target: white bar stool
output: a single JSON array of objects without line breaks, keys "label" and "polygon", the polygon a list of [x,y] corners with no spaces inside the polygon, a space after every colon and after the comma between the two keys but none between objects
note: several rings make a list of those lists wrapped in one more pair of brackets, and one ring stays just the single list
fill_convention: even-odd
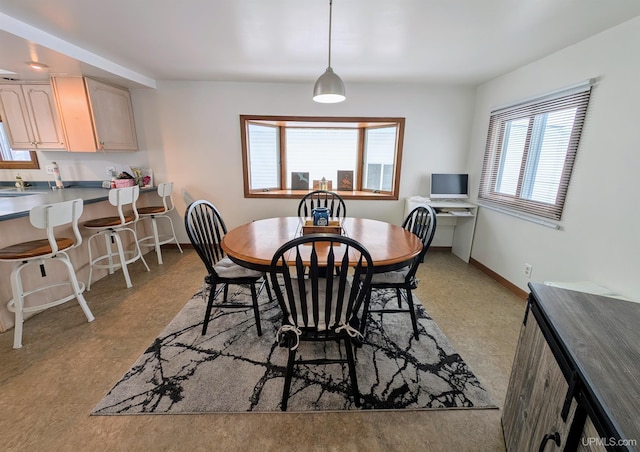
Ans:
[{"label": "white bar stool", "polygon": [[[93,268],[109,268],[109,274],[113,274],[117,268],[122,268],[127,287],[131,289],[132,285],[127,265],[141,259],[147,271],[150,270],[141,252],[138,242],[135,225],[139,218],[136,206],[136,202],[139,196],[139,187],[136,185],[131,187],[115,188],[109,191],[109,202],[117,208],[118,215],[90,220],[84,223],[85,228],[98,232],[89,238],[88,243],[90,269],[87,290],[91,288]],[[106,253],[95,258],[92,257],[92,241],[99,236],[104,236],[106,247]],[[120,233],[132,233],[134,249],[125,251]],[[122,208],[127,205],[131,205],[132,212],[125,214]],[[112,248],[112,244],[116,244],[116,252]]]},{"label": "white bar stool", "polygon": [[[163,264],[161,249],[161,245],[175,242],[181,253],[183,252],[181,247],[176,237],[175,230],[171,219],[168,213],[173,210],[175,206],[172,198],[173,184],[171,181],[166,183],[160,183],[157,188],[157,194],[161,197],[163,205],[159,206],[142,207],[138,209],[141,223],[145,219],[150,219],[151,222],[152,234],[138,239],[139,246],[150,247],[154,247],[157,256],[158,264]],[[171,235],[159,236],[157,220],[162,218],[168,219],[171,230]]]},{"label": "white bar stool", "polygon": [[[38,206],[31,208],[29,216],[31,224],[38,229],[46,229],[47,239],[36,240],[12,245],[0,250],[0,261],[15,262],[10,276],[13,298],[7,305],[9,310],[15,313],[14,349],[22,348],[22,336],[24,317],[24,313],[37,312],[66,302],[76,298],[89,322],[93,321],[94,317],[89,308],[82,294],[85,288],[83,282],[78,282],[73,265],[66,251],[82,245],[82,237],[78,229],[78,220],[83,211],[83,203],[82,198],[68,201]],[[54,283],[32,289],[25,292],[21,275],[22,271],[29,265],[35,263],[39,264],[42,277],[46,277],[45,266],[45,259],[49,259],[63,263],[67,269],[68,281]],[[69,285],[73,293],[62,298],[51,301],[34,306],[25,307],[25,299],[29,296],[48,289]],[[75,238],[55,238],[54,227],[71,224]]]}]

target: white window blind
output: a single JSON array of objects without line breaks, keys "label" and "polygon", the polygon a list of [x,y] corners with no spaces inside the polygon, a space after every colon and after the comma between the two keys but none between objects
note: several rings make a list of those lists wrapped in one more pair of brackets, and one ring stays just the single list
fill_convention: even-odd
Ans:
[{"label": "white window blind", "polygon": [[479,199],[495,206],[554,220],[560,219],[582,131],[593,82],[589,81],[572,88],[539,98],[496,110],[491,113],[479,193]]}]

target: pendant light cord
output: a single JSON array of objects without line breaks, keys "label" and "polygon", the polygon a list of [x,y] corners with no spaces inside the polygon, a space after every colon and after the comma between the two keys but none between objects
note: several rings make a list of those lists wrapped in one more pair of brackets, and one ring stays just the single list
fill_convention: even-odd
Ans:
[{"label": "pendant light cord", "polygon": [[329,16],[329,35],[328,56],[328,67],[331,67],[331,46],[332,26],[332,0],[329,0],[330,9]]}]

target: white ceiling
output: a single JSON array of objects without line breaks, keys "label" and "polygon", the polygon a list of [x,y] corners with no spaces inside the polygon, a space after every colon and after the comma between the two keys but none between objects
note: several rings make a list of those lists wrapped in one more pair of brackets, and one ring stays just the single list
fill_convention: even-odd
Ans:
[{"label": "white ceiling", "polygon": [[[50,73],[82,74],[117,79],[130,86],[155,86],[155,80],[217,80],[313,83],[327,66],[329,0],[0,0],[0,68],[18,73],[14,77],[25,80],[48,77],[28,70],[25,61],[37,60],[49,65]],[[345,82],[440,82],[476,84],[500,75],[640,15],[640,0],[334,0],[332,66]]]}]

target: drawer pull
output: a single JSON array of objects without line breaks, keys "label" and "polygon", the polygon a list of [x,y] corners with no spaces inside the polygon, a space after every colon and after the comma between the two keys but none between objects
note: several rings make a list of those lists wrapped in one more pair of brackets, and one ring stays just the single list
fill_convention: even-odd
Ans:
[{"label": "drawer pull", "polygon": [[549,440],[553,440],[555,442],[556,446],[560,446],[560,436],[559,432],[556,432],[552,434],[547,434],[544,436],[540,445],[539,452],[544,452],[546,445]]}]

